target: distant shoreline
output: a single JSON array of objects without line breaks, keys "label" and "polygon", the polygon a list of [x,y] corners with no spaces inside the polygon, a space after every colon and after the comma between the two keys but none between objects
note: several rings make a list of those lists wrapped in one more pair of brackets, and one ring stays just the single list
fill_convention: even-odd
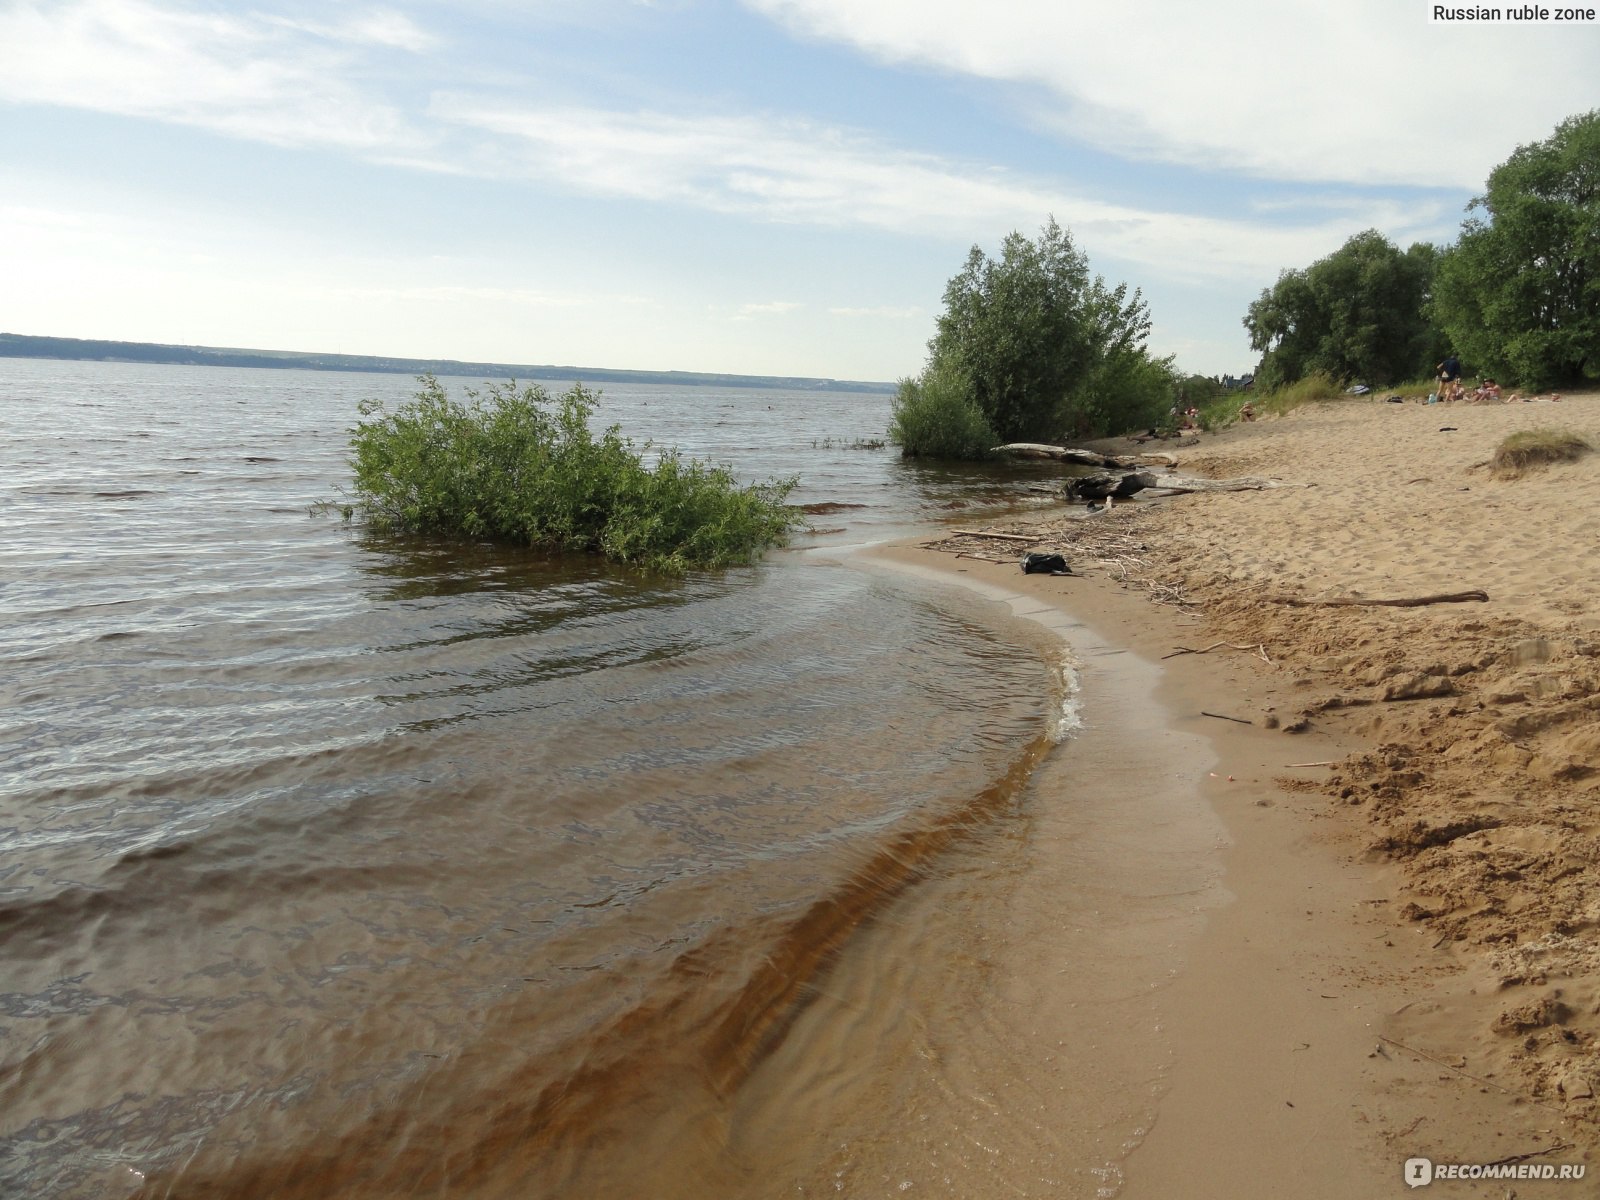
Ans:
[{"label": "distant shoreline", "polygon": [[646,371],[548,365],[511,364],[198,346],[25,335],[0,333],[0,357],[279,369],[296,369],[371,373],[574,381],[605,383],[667,384],[889,394],[896,390],[893,383],[802,377],[761,376],[679,371]]}]

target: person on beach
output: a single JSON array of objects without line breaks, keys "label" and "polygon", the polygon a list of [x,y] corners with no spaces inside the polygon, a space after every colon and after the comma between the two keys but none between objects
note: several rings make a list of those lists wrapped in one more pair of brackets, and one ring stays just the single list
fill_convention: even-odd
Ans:
[{"label": "person on beach", "polygon": [[1460,380],[1462,372],[1458,357],[1452,351],[1436,368],[1437,378],[1440,386],[1439,391],[1442,400],[1447,391]]},{"label": "person on beach", "polygon": [[1501,403],[1501,389],[1492,377],[1486,377],[1481,380],[1478,388],[1474,392],[1471,400],[1475,403]]},{"label": "person on beach", "polygon": [[1250,401],[1246,401],[1239,411],[1240,418],[1247,422],[1252,422],[1256,419],[1253,405]]}]

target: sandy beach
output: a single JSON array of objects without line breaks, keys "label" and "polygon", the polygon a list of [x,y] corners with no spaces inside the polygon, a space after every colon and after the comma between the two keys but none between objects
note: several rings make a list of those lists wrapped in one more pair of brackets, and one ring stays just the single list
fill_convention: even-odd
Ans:
[{"label": "sandy beach", "polygon": [[[1504,436],[1533,427],[1573,431],[1600,448],[1600,394],[1549,403],[1432,406],[1350,398],[1167,445],[1186,475],[1270,477],[1286,487],[1130,502],[1085,520],[1056,511],[981,527],[1010,539],[955,536],[889,552],[898,559],[1032,597],[1161,668],[1158,698],[1174,728],[1209,738],[1217,761],[1196,780],[1227,831],[1225,887],[1233,899],[1208,917],[1199,947],[1165,999],[1178,1053],[1156,1125],[1128,1161],[1125,1197],[1408,1195],[1401,1167],[1414,1156],[1440,1163],[1589,1165],[1600,1128],[1600,841],[1600,557],[1600,453],[1498,479],[1487,464]],[[1023,576],[1016,560],[1030,549],[1062,551],[1073,576]],[[1510,1196],[1515,1183],[1441,1179],[1450,1195]],[[1478,592],[1487,597],[1392,606],[1321,601],[1417,600]],[[1083,691],[1092,722],[1097,680],[1087,671]],[[1550,1189],[1592,1195],[1593,1179]],[[1139,448],[1120,441],[1097,447],[1126,454]]]}]

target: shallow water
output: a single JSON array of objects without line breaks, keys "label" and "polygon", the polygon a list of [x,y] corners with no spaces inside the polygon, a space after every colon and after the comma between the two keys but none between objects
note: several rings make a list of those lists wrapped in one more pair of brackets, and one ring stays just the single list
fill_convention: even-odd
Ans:
[{"label": "shallow water", "polygon": [[[830,527],[748,569],[666,579],[578,558],[554,561],[503,548],[371,539],[306,509],[344,480],[345,432],[362,397],[404,398],[413,385],[393,377],[0,360],[0,415],[7,447],[0,556],[0,940],[0,1191],[16,1195],[489,1196],[672,1194],[791,1194],[817,1168],[777,1112],[853,1128],[902,1057],[894,1032],[919,1008],[948,1017],[979,998],[918,930],[943,920],[947,940],[980,926],[956,915],[999,896],[1028,864],[1029,792],[1070,696],[1060,645],[976,602],[837,564],[835,550],[1017,497],[1022,474],[923,470],[855,441],[882,436],[886,396],[608,388],[601,415],[631,435],[728,462],[746,479],[802,474],[799,502],[825,506]],[[827,981],[866,989],[873,1020],[828,1014]],[[832,1046],[774,1083],[774,1066],[803,1045]],[[1060,1152],[1087,1171],[1102,1160],[1073,1134]],[[880,970],[860,948],[888,937]]]}]

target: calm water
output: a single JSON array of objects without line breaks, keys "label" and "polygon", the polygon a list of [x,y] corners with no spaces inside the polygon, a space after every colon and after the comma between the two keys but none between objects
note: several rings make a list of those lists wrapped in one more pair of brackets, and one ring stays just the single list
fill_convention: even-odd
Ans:
[{"label": "calm water", "polygon": [[[1060,649],[959,600],[841,565],[836,551],[1016,496],[1025,478],[922,470],[855,441],[883,436],[887,396],[628,386],[607,388],[600,417],[631,435],[729,463],[747,479],[801,474],[800,503],[825,506],[817,531],[752,568],[674,578],[496,548],[374,539],[306,509],[345,481],[346,430],[362,397],[406,398],[413,383],[397,377],[0,360],[0,946],[0,1194],[20,1196],[367,1196],[809,1195],[805,1164],[768,1168],[730,1132],[752,1076],[775,1058],[845,947],[919,881],[941,880],[1018,849],[1013,824],[1068,698]],[[806,1084],[801,1106],[819,1122],[841,1121],[879,1063],[860,1061]],[[885,976],[871,1005],[900,1011]]]}]

